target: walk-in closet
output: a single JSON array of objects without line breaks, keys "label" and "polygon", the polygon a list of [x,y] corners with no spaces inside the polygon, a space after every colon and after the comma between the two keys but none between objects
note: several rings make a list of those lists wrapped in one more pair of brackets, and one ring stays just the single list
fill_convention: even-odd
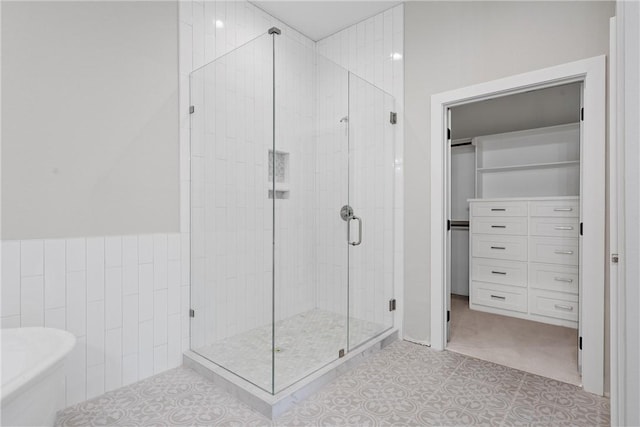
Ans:
[{"label": "walk-in closet", "polygon": [[580,275],[581,113],[582,83],[578,82],[462,105],[451,109],[450,116],[449,244],[450,316],[447,349],[574,384],[580,384]]}]

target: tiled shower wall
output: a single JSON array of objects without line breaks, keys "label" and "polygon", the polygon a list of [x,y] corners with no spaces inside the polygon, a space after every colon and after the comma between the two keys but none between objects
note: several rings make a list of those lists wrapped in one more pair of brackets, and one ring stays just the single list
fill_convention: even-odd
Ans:
[{"label": "tiled shower wall", "polygon": [[139,235],[43,240],[2,241],[2,328],[40,326],[64,329],[74,334],[78,340],[66,366],[66,404],[70,405],[180,365],[182,352],[188,348],[189,325],[188,321],[189,293],[188,259],[181,256],[188,247],[188,241],[178,233],[168,234]]},{"label": "tiled shower wall", "polygon": [[[384,291],[384,282],[388,283],[393,277],[396,288],[392,293],[401,305],[402,262],[402,189],[403,21],[403,5],[398,6],[351,27],[317,43],[313,42],[247,2],[233,2],[181,2],[181,109],[183,128],[181,140],[182,164],[183,228],[188,230],[189,196],[189,113],[189,71],[210,62],[276,26],[283,30],[283,36],[278,37],[278,47],[286,44],[285,34],[310,49],[315,49],[340,65],[394,95],[400,119],[394,133],[395,177],[393,218],[385,221],[396,231],[377,225],[368,236],[378,233],[377,243],[387,239],[384,255],[369,253],[360,263],[361,269],[371,267],[369,273],[361,272],[351,295],[364,303],[352,306],[352,311],[360,317],[375,321],[377,305],[386,305],[390,291]],[[301,100],[315,96],[315,92],[305,98],[285,84],[278,88],[276,104],[277,135],[276,150],[289,151],[303,150],[291,156],[290,199],[277,201],[276,227],[276,318],[280,319],[316,307],[344,313],[346,301],[346,254],[343,223],[321,237],[320,230],[330,230],[318,222],[333,221],[337,216],[338,199],[330,204],[330,212],[308,209],[322,200],[308,200],[296,186],[312,189],[312,181],[302,182],[310,176],[308,164],[303,173],[295,174],[295,168],[308,163],[315,169],[317,194],[321,198],[341,197],[343,188],[336,185],[339,159],[331,158],[337,153],[327,148],[332,142],[330,135],[322,141],[322,129],[318,129],[317,146],[301,137],[306,126]],[[212,270],[203,283],[209,296],[204,298],[202,324],[195,318],[194,331],[204,331],[201,338],[206,341],[219,339],[271,320],[263,310],[264,301],[246,297],[266,286],[264,282],[242,266],[251,260],[245,257],[234,257],[232,264],[224,263],[227,271],[232,270],[223,281],[226,285],[212,284],[216,273]],[[299,67],[283,54],[276,59],[277,70],[288,69],[290,82],[306,74],[309,82],[313,81],[310,70]],[[222,238],[211,236],[210,246],[237,248],[236,237],[244,235],[242,230],[236,230],[241,234],[231,233]],[[340,100],[318,100],[318,109],[337,104]],[[192,177],[195,181],[204,179],[203,168],[197,167]],[[227,144],[236,144],[239,138],[232,132],[225,136]],[[240,306],[247,310],[255,321],[248,321],[246,316],[240,316]],[[325,90],[316,92],[331,96],[333,85],[325,85]],[[299,242],[314,241],[314,232],[319,245],[308,247]],[[236,114],[226,114],[230,119],[223,126],[233,126]],[[213,295],[215,288],[227,288],[235,291],[227,291]],[[367,213],[370,219],[381,209],[373,209]],[[260,180],[256,178],[254,186],[263,191]],[[339,132],[343,125],[333,125],[332,132]],[[268,281],[271,271],[263,271],[264,279]],[[339,87],[346,96],[348,88],[344,85]],[[379,221],[367,221],[369,227],[373,222],[383,224],[385,219]],[[384,258],[384,262],[374,263],[375,258]],[[199,159],[192,158],[193,165],[199,165]],[[223,140],[216,134],[216,145]],[[233,192],[234,182],[226,189]],[[338,116],[329,119],[337,124]],[[212,266],[223,261],[205,263]],[[359,180],[363,183],[367,180],[360,175]],[[223,312],[236,314],[224,317]],[[394,324],[401,326],[399,317]],[[318,79],[324,79],[319,70]],[[341,78],[348,79],[346,71]],[[268,226],[265,233],[272,233]]]},{"label": "tiled shower wall", "polygon": [[[266,163],[272,142],[271,117],[272,66],[271,37],[264,35],[270,27],[277,26],[283,31],[277,40],[276,151],[287,153],[289,158],[288,182],[283,184],[289,192],[288,199],[276,199],[276,319],[282,319],[315,307],[314,216],[315,172],[314,93],[315,43],[248,3],[234,1],[230,2],[181,2],[181,25],[182,41],[181,52],[192,51],[181,56],[181,93],[189,94],[189,72],[218,58],[217,62],[194,76],[192,82],[195,92],[180,99],[184,130],[181,139],[183,188],[188,190],[191,178],[192,225],[194,229],[192,286],[196,313],[192,330],[194,348],[271,322],[271,274],[272,203],[268,196],[268,171]],[[186,190],[182,203],[184,227],[188,227],[189,201]],[[189,132],[191,132],[191,171],[189,171]],[[190,118],[187,108],[195,103],[196,111]],[[240,45],[245,45],[229,55],[223,56]]]},{"label": "tiled shower wall", "polygon": [[[376,281],[382,278],[387,281],[392,273],[395,288],[393,294],[397,300],[398,312],[402,313],[403,253],[403,152],[404,130],[403,118],[404,94],[404,39],[404,5],[401,4],[317,42],[318,53],[330,59],[364,80],[384,90],[395,98],[395,109],[398,114],[398,122],[394,127],[394,196],[393,230],[386,226],[378,226],[373,236],[370,231],[366,238],[377,239],[376,248],[387,247],[391,242],[388,233],[393,231],[393,264],[388,266],[389,257],[384,257],[385,265],[375,264],[376,254],[368,253],[360,262],[359,271],[355,274],[362,276],[356,282],[356,289],[352,289],[352,297],[366,304],[355,310],[357,316],[366,320],[376,321],[376,314],[370,310],[381,303],[386,303],[381,297],[384,293],[384,286]],[[347,263],[330,244],[319,247],[320,254],[325,253],[331,259],[328,269],[318,268],[318,280],[321,284],[332,271],[342,271]],[[360,176],[356,182],[366,183],[355,189],[365,191],[365,202],[373,202],[375,196],[366,192],[371,190],[382,191],[384,184],[376,181],[377,174],[370,174],[370,179]],[[319,297],[319,307],[335,307],[343,296],[339,294],[332,294],[329,287]],[[368,107],[367,100],[359,95],[370,91],[363,88],[355,94],[352,86],[351,94],[356,101],[362,102],[352,108],[364,109]],[[374,209],[366,215],[379,224],[389,224],[375,212],[381,211]],[[362,127],[367,131],[381,124],[379,120],[372,119],[370,124]],[[394,325],[401,328],[401,316],[395,316]],[[376,133],[372,133],[369,140],[375,142]],[[365,142],[359,136],[354,142]],[[320,263],[325,258],[321,254]],[[387,120],[388,116],[380,119]]]}]

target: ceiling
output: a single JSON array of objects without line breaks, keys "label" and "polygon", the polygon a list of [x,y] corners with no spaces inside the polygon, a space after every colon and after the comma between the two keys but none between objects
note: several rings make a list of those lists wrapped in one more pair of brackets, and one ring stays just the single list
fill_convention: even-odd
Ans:
[{"label": "ceiling", "polygon": [[458,139],[551,126],[578,122],[580,114],[580,105],[581,83],[574,83],[535,90],[462,105],[451,109],[452,139]]},{"label": "ceiling", "polygon": [[258,1],[254,0],[250,2],[316,42],[339,31],[401,3],[401,1],[352,1],[348,0],[342,1],[326,1],[310,0],[292,1],[264,0]]}]

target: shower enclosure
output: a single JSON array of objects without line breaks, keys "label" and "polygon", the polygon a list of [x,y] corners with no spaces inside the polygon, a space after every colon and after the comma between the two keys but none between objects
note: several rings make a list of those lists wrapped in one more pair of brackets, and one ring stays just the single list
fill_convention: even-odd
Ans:
[{"label": "shower enclosure", "polygon": [[191,103],[191,350],[273,395],[393,328],[394,176],[393,97],[316,53],[312,46],[304,46],[276,28],[193,72],[190,77]]}]

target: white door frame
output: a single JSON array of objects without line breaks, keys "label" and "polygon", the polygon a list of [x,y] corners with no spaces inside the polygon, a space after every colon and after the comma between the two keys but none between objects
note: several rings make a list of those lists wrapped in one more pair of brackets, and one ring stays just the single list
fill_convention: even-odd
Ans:
[{"label": "white door frame", "polygon": [[431,100],[431,222],[430,226],[431,244],[431,344],[433,349],[444,350],[446,343],[446,281],[449,274],[446,270],[446,185],[448,171],[446,167],[447,125],[447,108],[541,88],[576,82],[584,82],[584,115],[581,160],[581,168],[589,173],[581,173],[581,200],[584,207],[581,211],[581,221],[584,225],[584,233],[582,237],[581,276],[583,291],[581,313],[588,313],[581,318],[583,347],[582,376],[584,390],[602,396],[604,383],[604,311],[605,261],[605,135],[606,126],[605,56],[600,56],[560,65],[432,95]]}]

